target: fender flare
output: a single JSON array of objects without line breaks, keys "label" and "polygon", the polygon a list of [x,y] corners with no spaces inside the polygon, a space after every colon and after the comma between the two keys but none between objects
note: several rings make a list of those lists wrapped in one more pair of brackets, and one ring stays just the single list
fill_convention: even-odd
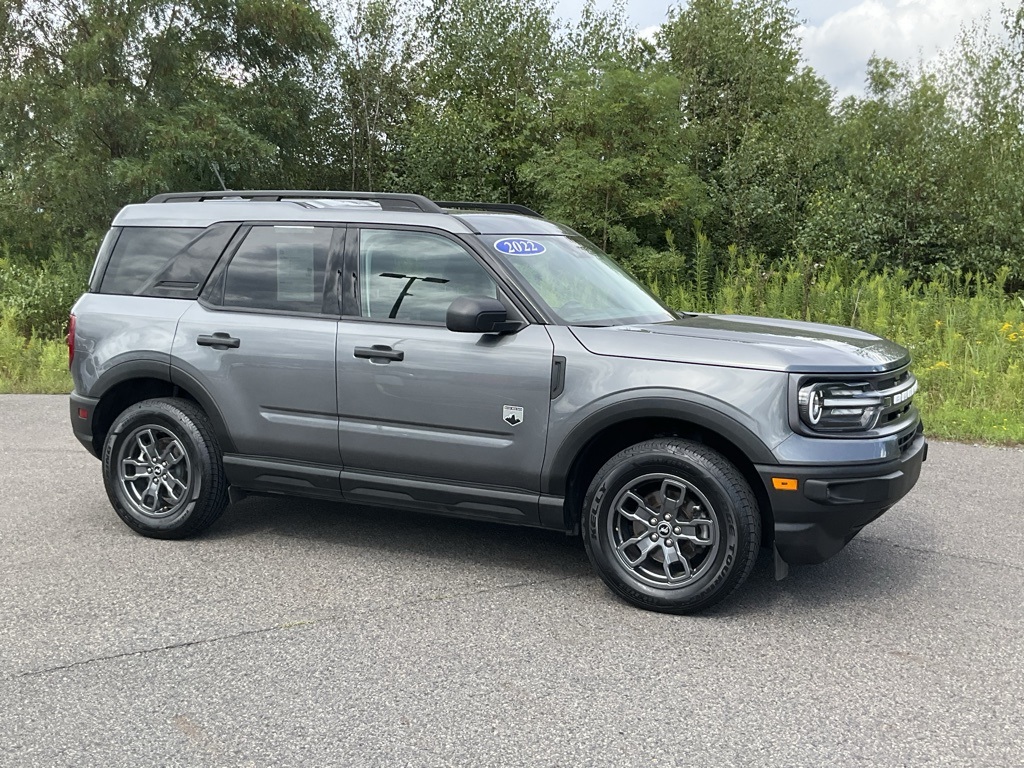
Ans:
[{"label": "fender flare", "polygon": [[748,427],[721,410],[721,404],[708,398],[712,402],[718,403],[719,407],[700,402],[692,397],[657,395],[630,396],[625,392],[626,398],[599,408],[583,417],[572,429],[554,451],[542,474],[542,493],[558,496],[566,495],[568,476],[575,460],[594,437],[617,423],[646,418],[661,418],[686,422],[715,433],[737,447],[752,464],[775,464],[776,460],[768,446]]},{"label": "fender flare", "polygon": [[169,361],[143,358],[122,362],[105,371],[90,389],[90,396],[101,400],[112,389],[118,385],[134,379],[154,379],[184,389],[202,408],[210,420],[223,452],[234,452],[234,445],[222,415],[214,400],[198,380],[186,373],[172,366]]}]

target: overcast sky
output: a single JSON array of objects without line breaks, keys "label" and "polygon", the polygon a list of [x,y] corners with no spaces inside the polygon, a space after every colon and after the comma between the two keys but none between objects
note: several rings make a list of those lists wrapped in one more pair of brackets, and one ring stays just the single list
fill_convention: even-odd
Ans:
[{"label": "overcast sky", "polygon": [[[987,12],[997,28],[1000,15],[1001,0],[790,0],[804,24],[801,30],[803,41],[802,49],[807,62],[837,89],[839,97],[863,92],[866,60],[874,53],[903,62],[932,59],[938,51],[953,44],[962,24],[982,20]],[[633,22],[640,30],[649,30],[665,20],[667,8],[675,4],[666,0],[627,0],[626,4]],[[577,16],[585,0],[556,0],[556,14],[568,20]],[[598,7],[609,7],[612,0],[598,0]]]}]

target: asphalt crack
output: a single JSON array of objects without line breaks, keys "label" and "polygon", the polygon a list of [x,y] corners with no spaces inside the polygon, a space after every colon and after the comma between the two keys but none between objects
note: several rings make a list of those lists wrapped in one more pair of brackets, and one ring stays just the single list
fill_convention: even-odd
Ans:
[{"label": "asphalt crack", "polygon": [[328,624],[356,615],[366,616],[397,609],[437,603],[479,595],[509,591],[579,579],[589,576],[589,570],[556,578],[526,581],[449,594],[419,598],[409,601],[390,603],[341,616],[333,615],[313,619],[287,622],[269,627],[265,627],[192,640],[166,644],[162,646],[94,657],[42,669],[31,670],[1,677],[0,681],[12,681],[76,669],[98,663],[136,657],[140,657],[197,646],[202,646],[296,629]]}]

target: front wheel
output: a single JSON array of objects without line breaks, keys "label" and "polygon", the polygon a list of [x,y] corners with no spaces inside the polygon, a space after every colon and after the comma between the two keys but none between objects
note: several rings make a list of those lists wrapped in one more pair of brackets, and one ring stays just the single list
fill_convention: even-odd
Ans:
[{"label": "front wheel", "polygon": [[219,447],[208,418],[202,410],[188,400],[167,398],[146,400],[131,406],[118,416],[105,440],[102,458],[104,482],[112,506],[123,521],[138,533],[155,538],[176,539],[194,535],[211,525],[221,514],[227,505],[227,487]]},{"label": "front wheel", "polygon": [[611,458],[595,476],[585,497],[582,517],[584,544],[593,565],[613,592],[639,608],[677,614],[696,612],[723,600],[745,580],[755,563],[761,535],[760,517],[754,495],[740,472],[721,454],[700,443],[674,438],[659,438],[634,445]]}]

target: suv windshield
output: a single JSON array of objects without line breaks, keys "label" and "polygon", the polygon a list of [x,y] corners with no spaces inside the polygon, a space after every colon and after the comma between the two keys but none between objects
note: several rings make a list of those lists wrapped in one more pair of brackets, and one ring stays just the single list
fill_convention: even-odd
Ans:
[{"label": "suv windshield", "polygon": [[672,321],[676,317],[607,256],[584,239],[565,236],[486,236],[482,238],[498,255],[500,259],[527,283],[555,315],[566,324],[603,326]]}]

